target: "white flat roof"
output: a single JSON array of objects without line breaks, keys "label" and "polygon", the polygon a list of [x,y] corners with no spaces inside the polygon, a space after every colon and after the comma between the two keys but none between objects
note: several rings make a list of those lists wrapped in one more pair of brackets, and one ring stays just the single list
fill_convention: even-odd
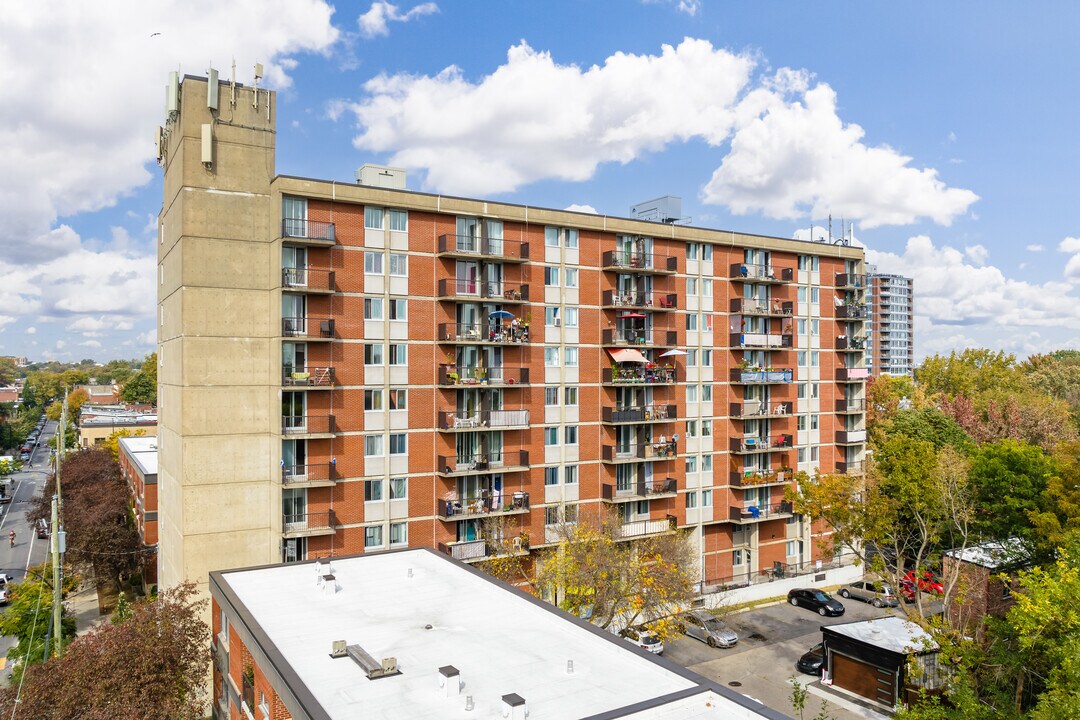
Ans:
[{"label": "white flat roof", "polygon": [[[314,563],[290,564],[216,574],[215,595],[231,604],[256,637],[265,637],[263,650],[280,673],[294,672],[330,719],[407,717],[421,719],[501,717],[502,696],[513,693],[525,698],[530,720],[564,720],[606,713],[672,693],[686,693],[674,705],[622,713],[639,720],[678,718],[754,718],[783,716],[763,708],[761,714],[718,692],[701,677],[643,653],[614,635],[583,626],[547,605],[522,595],[468,567],[428,550],[421,549],[331,560],[338,590],[332,594],[319,587]],[[352,659],[328,657],[334,640],[361,645],[374,659],[396,657],[401,675],[370,680]],[[457,667],[464,687],[459,697],[446,698],[438,689],[439,667]],[[465,696],[472,696],[476,709],[465,711]],[[566,672],[571,659],[574,673]]]},{"label": "white flat roof", "polygon": [[156,475],[158,471],[157,438],[150,436],[138,436],[134,437],[122,437],[118,439],[119,444],[139,467],[145,475]]},{"label": "white flat roof", "polygon": [[894,616],[887,616],[866,621],[830,625],[823,629],[887,650],[900,654],[916,653],[940,649],[935,641],[922,627],[903,618]]},{"label": "white flat roof", "polygon": [[989,541],[962,549],[953,549],[946,551],[945,555],[993,570],[997,568],[1009,565],[1021,565],[1030,560],[1031,552],[1022,539],[1016,538],[1010,538],[1003,541]]}]

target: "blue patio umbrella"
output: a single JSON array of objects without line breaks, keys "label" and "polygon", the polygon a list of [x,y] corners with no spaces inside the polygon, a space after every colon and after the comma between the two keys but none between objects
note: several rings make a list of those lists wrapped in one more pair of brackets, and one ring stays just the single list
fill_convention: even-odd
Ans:
[{"label": "blue patio umbrella", "polygon": [[510,319],[515,318],[513,314],[507,311],[503,310],[497,310],[489,313],[489,317],[493,319]]}]

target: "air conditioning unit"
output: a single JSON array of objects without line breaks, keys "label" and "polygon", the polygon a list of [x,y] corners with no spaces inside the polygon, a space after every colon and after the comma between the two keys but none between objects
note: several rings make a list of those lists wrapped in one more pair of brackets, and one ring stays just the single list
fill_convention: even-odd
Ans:
[{"label": "air conditioning unit", "polygon": [[562,322],[561,318],[555,318],[554,321],[554,326],[556,327],[560,327]]}]

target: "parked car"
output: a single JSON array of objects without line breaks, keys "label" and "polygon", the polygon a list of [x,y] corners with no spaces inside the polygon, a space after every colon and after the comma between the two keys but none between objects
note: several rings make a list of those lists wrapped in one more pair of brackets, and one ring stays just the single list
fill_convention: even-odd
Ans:
[{"label": "parked car", "polygon": [[843,604],[836,600],[830,595],[822,590],[801,588],[788,591],[788,601],[792,606],[803,607],[813,610],[824,616],[839,616],[844,614],[845,610]]},{"label": "parked car", "polygon": [[24,462],[28,462],[29,461],[31,457],[30,453],[26,452],[22,452],[20,455],[20,460]]},{"label": "parked car", "polygon": [[735,646],[739,640],[737,634],[733,631],[718,618],[703,610],[694,610],[679,617],[684,627],[685,634],[705,642],[711,647],[729,648]]},{"label": "parked car", "polygon": [[35,526],[36,538],[43,539],[49,538],[49,527],[48,522],[44,519],[39,519]]},{"label": "parked car", "polygon": [[915,570],[911,569],[904,577],[900,583],[910,589],[917,587],[919,591],[933,594],[944,595],[944,586],[931,570],[926,570],[917,579]]},{"label": "parked car", "polygon": [[664,645],[657,635],[643,626],[629,627],[621,631],[619,635],[630,642],[647,651],[654,654],[662,654],[664,650]]},{"label": "parked car", "polygon": [[0,589],[0,605],[5,605],[9,604],[10,600],[9,594],[6,586],[2,589]]},{"label": "parked car", "polygon": [[878,608],[885,607],[895,607],[899,605],[897,594],[891,586],[881,582],[869,580],[860,580],[845,585],[839,591],[840,596],[844,598],[854,598],[869,603]]},{"label": "parked car", "polygon": [[806,674],[815,675],[820,677],[822,668],[824,663],[824,652],[822,643],[818,643],[807,652],[801,656],[797,663],[797,669],[801,672]]}]

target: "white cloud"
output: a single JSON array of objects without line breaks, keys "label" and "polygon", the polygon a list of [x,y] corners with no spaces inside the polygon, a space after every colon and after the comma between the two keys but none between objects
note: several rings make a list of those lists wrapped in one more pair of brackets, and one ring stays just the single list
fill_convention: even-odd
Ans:
[{"label": "white cloud", "polygon": [[66,342],[63,340],[57,340],[55,344],[56,349],[62,349],[66,346]]},{"label": "white cloud", "polygon": [[947,140],[951,143],[956,142],[957,138],[956,132],[950,131],[947,136]]},{"label": "white cloud", "polygon": [[1080,252],[1080,237],[1065,237],[1058,245],[1058,250],[1061,252],[1073,253]]},{"label": "white cloud", "polygon": [[700,8],[701,8],[702,0],[679,0],[678,5],[678,10],[694,17]]},{"label": "white cloud", "polygon": [[94,348],[101,348],[102,346],[101,342],[94,340],[88,340],[77,344],[81,347]]},{"label": "white cloud", "polygon": [[365,37],[370,38],[378,36],[385,36],[389,34],[388,22],[407,22],[415,18],[438,12],[439,8],[435,2],[428,2],[418,5],[402,14],[397,5],[381,0],[375,0],[367,12],[359,16],[358,21],[361,34]]},{"label": "white cloud", "polygon": [[1045,249],[1044,245],[1040,244],[1030,244],[1025,247],[1025,249],[1030,252],[1041,252]]},{"label": "white cloud", "polygon": [[36,327],[32,326],[30,326],[23,332],[28,335],[33,335],[37,333],[37,331]]},{"label": "white cloud", "polygon": [[586,204],[578,204],[574,203],[565,208],[566,211],[577,212],[592,214],[598,214],[596,210],[593,206]]},{"label": "white cloud", "polygon": [[977,244],[973,246],[965,246],[964,253],[967,258],[976,266],[981,266],[985,265],[989,254],[988,250],[981,244]]}]

